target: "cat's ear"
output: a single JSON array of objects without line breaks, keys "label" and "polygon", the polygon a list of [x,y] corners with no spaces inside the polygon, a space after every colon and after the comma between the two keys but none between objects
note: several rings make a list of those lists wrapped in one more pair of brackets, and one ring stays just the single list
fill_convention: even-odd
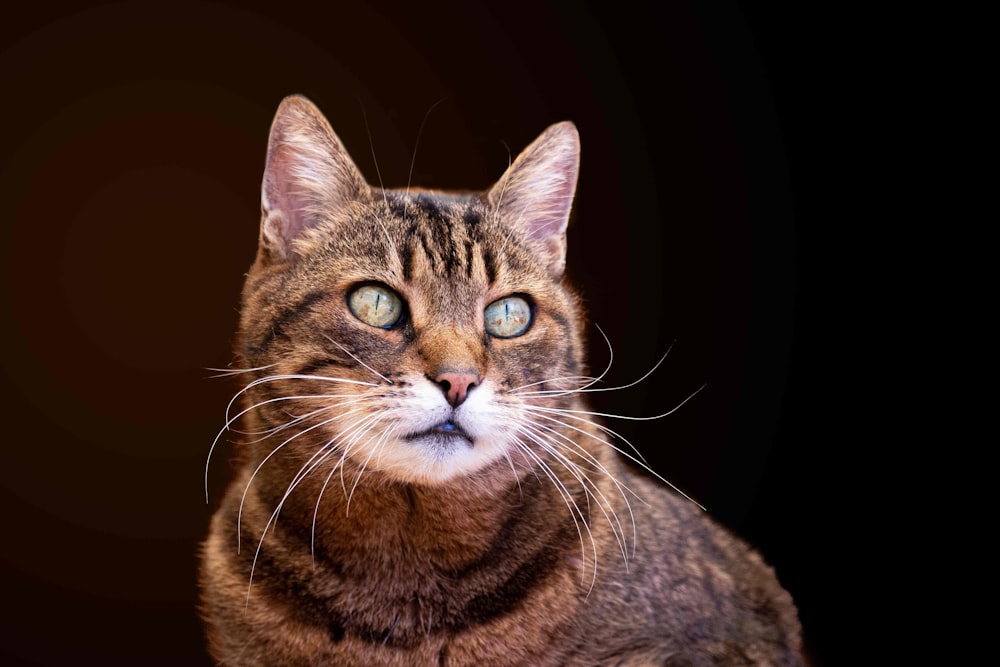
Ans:
[{"label": "cat's ear", "polygon": [[488,193],[488,201],[508,224],[518,226],[536,241],[551,275],[560,277],[565,269],[566,247],[566,233],[578,176],[580,148],[579,136],[574,123],[567,121],[552,125],[522,152]]},{"label": "cat's ear", "polygon": [[300,96],[291,96],[284,99],[277,110],[270,131],[265,171],[262,187],[262,217],[260,235],[260,250],[267,259],[280,260],[294,258],[296,240],[330,214],[360,196],[368,187],[356,166],[322,114],[309,100]]}]

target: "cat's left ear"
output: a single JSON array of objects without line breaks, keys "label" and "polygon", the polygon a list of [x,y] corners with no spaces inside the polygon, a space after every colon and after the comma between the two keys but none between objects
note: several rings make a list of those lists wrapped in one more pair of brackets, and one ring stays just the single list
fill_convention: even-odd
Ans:
[{"label": "cat's left ear", "polygon": [[532,239],[536,241],[551,275],[558,278],[564,272],[566,255],[566,232],[575,192],[579,169],[580,144],[578,131],[572,122],[566,121],[550,126],[522,152],[487,194],[487,200],[508,224],[519,226]]},{"label": "cat's left ear", "polygon": [[271,127],[261,196],[262,216],[260,235],[260,255],[268,260],[287,260],[296,258],[298,244],[308,232],[367,191],[367,186],[359,171],[322,113],[306,98],[294,94],[284,99],[278,108]]}]

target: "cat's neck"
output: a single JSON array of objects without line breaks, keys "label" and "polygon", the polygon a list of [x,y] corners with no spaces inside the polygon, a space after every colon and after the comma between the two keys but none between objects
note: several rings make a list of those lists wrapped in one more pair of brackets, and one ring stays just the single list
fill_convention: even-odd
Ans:
[{"label": "cat's neck", "polygon": [[[335,554],[335,559],[360,561],[389,554],[401,554],[440,569],[464,568],[505,543],[511,536],[524,532],[529,525],[532,535],[560,531],[568,516],[560,512],[553,516],[552,508],[564,505],[555,486],[543,475],[528,474],[516,479],[509,466],[506,472],[459,479],[447,484],[427,486],[385,481],[370,470],[354,485],[354,475],[344,474],[344,484],[336,474],[323,489],[323,476],[305,480],[285,499],[279,520],[284,532],[297,534],[318,557]],[[281,501],[285,488],[264,483],[257,491],[263,504],[272,506]],[[586,497],[576,500],[585,506]]]},{"label": "cat's neck", "polygon": [[[627,519],[627,509],[609,506],[622,498],[623,489],[616,487],[621,465],[595,426],[588,424],[564,431],[562,441],[574,443],[575,453],[567,448],[558,455],[576,458],[583,468],[572,469],[544,451],[530,458],[505,457],[473,476],[460,476],[448,483],[420,485],[394,481],[371,466],[361,469],[349,457],[338,461],[335,473],[319,468],[302,477],[301,461],[295,463],[276,457],[262,464],[269,469],[268,475],[258,475],[250,487],[251,502],[263,508],[281,507],[277,523],[278,529],[294,537],[320,561],[328,554],[332,560],[362,562],[395,554],[407,562],[420,562],[437,569],[462,568],[485,557],[493,549],[511,549],[511,540],[561,540],[568,537],[576,543],[584,539],[594,513],[598,527],[607,523],[599,517],[619,515],[618,521]],[[264,425],[252,424],[251,430],[262,431]]]}]

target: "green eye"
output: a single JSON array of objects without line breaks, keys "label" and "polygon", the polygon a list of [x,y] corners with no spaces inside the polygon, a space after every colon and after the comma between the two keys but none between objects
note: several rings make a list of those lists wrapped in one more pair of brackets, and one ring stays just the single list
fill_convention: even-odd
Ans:
[{"label": "green eye", "polygon": [[388,288],[380,285],[362,285],[350,293],[348,297],[348,304],[351,311],[359,320],[371,326],[389,329],[399,321],[403,313],[403,302],[397,294]]},{"label": "green eye", "polygon": [[519,336],[526,332],[532,321],[531,307],[525,299],[517,296],[510,296],[498,300],[490,304],[484,311],[485,323],[485,329],[490,335],[500,338],[509,338]]}]

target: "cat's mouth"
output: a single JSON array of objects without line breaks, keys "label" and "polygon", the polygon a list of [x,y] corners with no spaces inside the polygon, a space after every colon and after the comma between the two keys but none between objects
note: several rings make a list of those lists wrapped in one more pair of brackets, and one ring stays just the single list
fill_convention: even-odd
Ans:
[{"label": "cat's mouth", "polygon": [[438,424],[426,430],[405,436],[407,440],[413,441],[426,439],[434,444],[451,445],[460,444],[463,440],[466,445],[471,446],[473,443],[473,438],[464,431],[461,427],[450,420]]}]

